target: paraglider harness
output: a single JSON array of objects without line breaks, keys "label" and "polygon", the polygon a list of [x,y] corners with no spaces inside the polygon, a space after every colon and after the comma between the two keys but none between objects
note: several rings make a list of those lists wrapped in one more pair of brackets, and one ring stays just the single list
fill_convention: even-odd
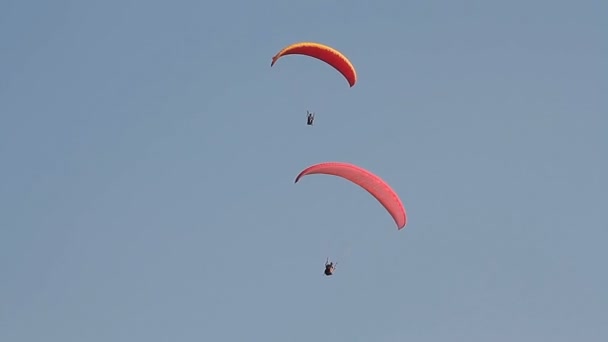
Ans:
[{"label": "paraglider harness", "polygon": [[329,259],[327,259],[325,264],[325,268],[324,273],[326,276],[331,276],[335,270],[336,265],[337,267],[337,262],[335,265],[333,262],[329,262]]},{"label": "paraglider harness", "polygon": [[313,125],[314,119],[314,113],[309,113],[311,112],[307,111],[307,125]]}]

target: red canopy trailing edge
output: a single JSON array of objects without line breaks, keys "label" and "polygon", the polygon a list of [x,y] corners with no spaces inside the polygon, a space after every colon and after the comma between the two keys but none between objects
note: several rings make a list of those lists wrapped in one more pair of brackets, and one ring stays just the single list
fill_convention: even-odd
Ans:
[{"label": "red canopy trailing edge", "polygon": [[357,80],[356,70],[347,57],[335,49],[319,43],[309,42],[300,42],[287,46],[280,51],[272,58],[271,67],[275,64],[277,60],[283,56],[296,54],[299,55],[304,55],[318,59],[330,65],[343,75],[349,83],[350,87],[354,86]]},{"label": "red canopy trailing edge", "polygon": [[295,184],[304,176],[314,174],[321,174],[337,176],[350,181],[358,185],[367,191],[381,203],[393,218],[399,230],[405,227],[407,220],[406,211],[399,197],[393,189],[384,181],[379,177],[368,171],[355,165],[341,162],[326,162],[313,165],[305,169],[295,178]]}]

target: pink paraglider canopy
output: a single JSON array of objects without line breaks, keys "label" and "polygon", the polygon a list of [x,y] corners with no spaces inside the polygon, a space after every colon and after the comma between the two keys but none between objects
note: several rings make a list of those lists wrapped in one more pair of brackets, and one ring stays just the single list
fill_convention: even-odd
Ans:
[{"label": "pink paraglider canopy", "polygon": [[380,202],[393,218],[399,230],[405,227],[407,220],[406,211],[399,197],[396,193],[386,182],[376,175],[358,166],[352,164],[340,162],[326,162],[313,165],[305,169],[295,178],[295,184],[304,176],[314,174],[321,174],[337,176],[350,181],[360,186],[368,192]]}]

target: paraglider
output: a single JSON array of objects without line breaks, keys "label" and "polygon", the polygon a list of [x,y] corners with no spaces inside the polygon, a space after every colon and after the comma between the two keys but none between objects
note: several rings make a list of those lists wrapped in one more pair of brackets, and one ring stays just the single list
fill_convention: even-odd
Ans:
[{"label": "paraglider", "polygon": [[337,267],[337,262],[335,265],[333,262],[329,262],[329,259],[327,259],[325,264],[325,268],[324,273],[326,276],[331,276],[335,270],[336,265]]},{"label": "paraglider", "polygon": [[295,184],[304,176],[315,174],[321,174],[338,176],[358,185],[369,193],[380,202],[380,203],[388,212],[393,219],[397,226],[398,231],[405,227],[407,220],[406,212],[401,200],[394,190],[381,178],[367,170],[352,164],[340,162],[326,162],[310,166],[302,171],[298,175],[295,180]]},{"label": "paraglider", "polygon": [[307,112],[307,125],[311,126],[312,125],[313,125],[314,120],[314,116],[315,114],[308,111]]},{"label": "paraglider", "polygon": [[342,74],[352,88],[354,86],[357,80],[357,75],[356,70],[347,57],[337,50],[333,48],[323,44],[312,42],[301,42],[292,44],[284,48],[272,57],[271,67],[282,57],[288,55],[303,55],[318,59],[328,64]]}]

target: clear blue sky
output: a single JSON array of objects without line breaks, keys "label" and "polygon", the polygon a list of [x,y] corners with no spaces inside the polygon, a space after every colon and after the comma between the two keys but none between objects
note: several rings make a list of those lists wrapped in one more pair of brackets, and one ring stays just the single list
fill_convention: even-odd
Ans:
[{"label": "clear blue sky", "polygon": [[[603,1],[284,1],[48,1],[0,0],[0,338],[1,342],[312,341],[484,341],[608,341],[608,180],[608,76],[607,3]],[[408,226],[399,232],[384,209],[366,192],[339,178],[312,175],[293,185],[296,174],[312,163],[344,160],[364,167],[383,177],[400,195],[408,212]],[[285,45],[304,40],[323,42],[344,51],[358,69],[359,83],[351,89],[335,70],[314,59],[290,56],[270,67],[271,57]],[[323,264],[328,256],[340,262],[333,278],[322,276]],[[306,109],[318,112],[315,127],[305,126]]]}]

